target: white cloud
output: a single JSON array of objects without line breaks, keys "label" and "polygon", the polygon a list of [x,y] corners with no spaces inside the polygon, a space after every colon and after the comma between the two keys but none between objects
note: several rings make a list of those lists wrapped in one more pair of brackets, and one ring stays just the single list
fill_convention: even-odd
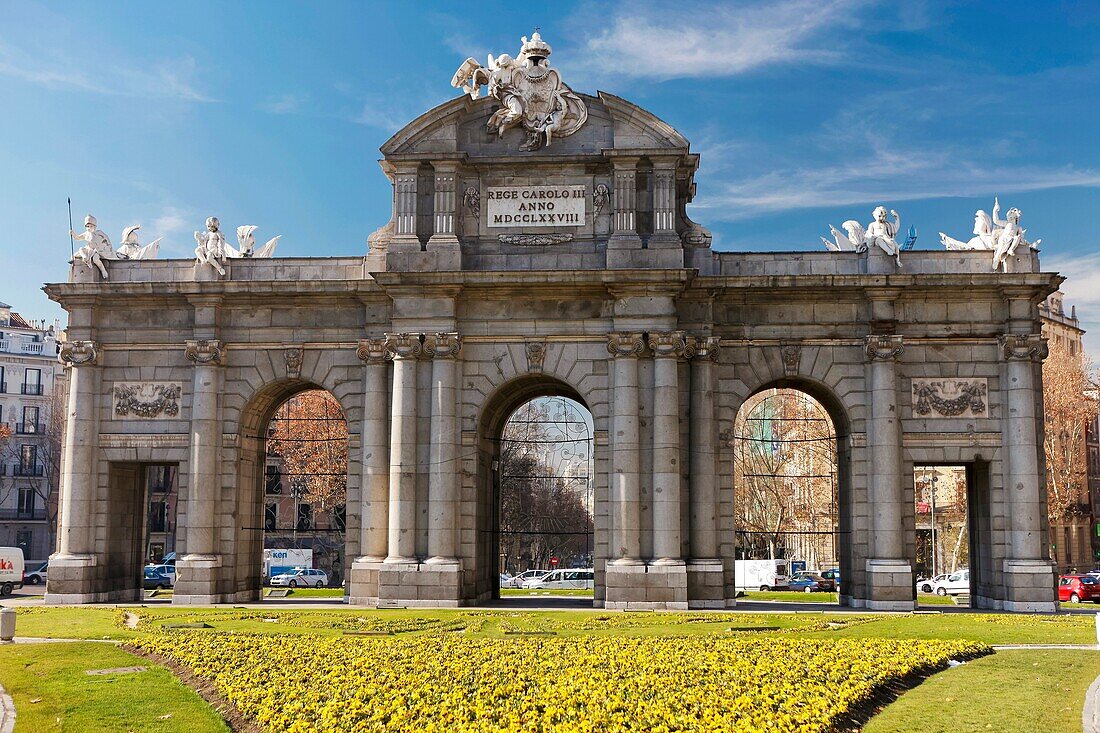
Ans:
[{"label": "white cloud", "polygon": [[189,223],[197,219],[191,212],[172,206],[164,206],[147,230],[143,226],[143,230],[148,232],[148,241],[160,237],[164,238],[161,245],[162,257],[185,257],[191,254]]},{"label": "white cloud", "polygon": [[197,89],[193,81],[197,68],[194,57],[186,55],[176,59],[165,60],[146,66],[113,62],[109,58],[98,57],[94,69],[90,69],[89,57],[83,55],[78,59],[45,53],[27,54],[12,46],[0,43],[0,74],[52,89],[74,89],[94,94],[161,99],[169,98],[193,102],[207,102],[216,101]]},{"label": "white cloud", "polygon": [[[673,14],[666,6],[624,3],[615,9],[601,32],[586,41],[585,65],[626,76],[665,80],[677,78],[734,76],[769,65],[802,63],[817,64],[834,62],[844,57],[839,51],[844,38],[841,29],[852,22],[854,10],[865,3],[858,0],[781,0],[777,2],[751,4],[717,3],[679,6]],[[826,33],[837,42],[828,44],[820,43]]]},{"label": "white cloud", "polygon": [[301,101],[298,96],[291,94],[285,94],[280,96],[269,99],[260,104],[260,108],[272,114],[291,114],[299,111],[301,107]]}]

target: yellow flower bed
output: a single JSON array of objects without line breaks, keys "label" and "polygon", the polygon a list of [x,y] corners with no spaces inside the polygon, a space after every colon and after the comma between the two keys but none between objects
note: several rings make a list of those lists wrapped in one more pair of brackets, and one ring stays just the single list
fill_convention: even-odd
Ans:
[{"label": "yellow flower bed", "polygon": [[267,730],[291,733],[311,731],[459,732],[474,731],[774,731],[825,732],[844,722],[853,708],[868,701],[879,687],[906,676],[942,668],[950,658],[967,658],[990,651],[983,645],[964,641],[802,640],[776,636],[728,637],[607,637],[478,639],[449,633],[378,639],[322,638],[184,631],[148,634],[133,643],[145,650],[165,655],[214,682],[224,695]]}]

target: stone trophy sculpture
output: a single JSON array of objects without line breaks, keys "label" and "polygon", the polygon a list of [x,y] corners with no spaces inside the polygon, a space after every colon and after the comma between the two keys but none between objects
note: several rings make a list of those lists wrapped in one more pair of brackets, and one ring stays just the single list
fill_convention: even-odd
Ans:
[{"label": "stone trophy sculpture", "polygon": [[[831,242],[822,236],[822,241],[829,250],[839,252],[843,251],[864,252],[871,246],[876,246],[895,259],[897,266],[901,266],[900,252],[901,248],[896,238],[901,226],[900,217],[895,210],[888,211],[884,206],[877,206],[872,213],[873,219],[865,229],[856,220],[848,220],[843,223],[846,234],[842,233],[830,224],[829,228],[835,240]],[[887,217],[888,213],[895,219],[891,223]]]},{"label": "stone trophy sculpture", "polygon": [[500,138],[509,129],[518,125],[526,131],[527,137],[520,149],[526,151],[536,150],[551,143],[554,136],[565,137],[575,133],[586,122],[588,113],[584,102],[561,79],[559,72],[548,65],[551,48],[536,31],[529,40],[524,35],[519,56],[514,59],[506,53],[495,58],[489,54],[486,67],[469,57],[454,74],[450,85],[461,89],[473,99],[480,98],[481,86],[487,86],[487,93],[503,105],[487,120],[487,132]]},{"label": "stone trophy sculpture", "polygon": [[237,227],[237,236],[240,250],[234,250],[231,246],[226,245],[228,257],[253,258],[268,258],[273,257],[280,235],[275,236],[263,245],[259,250],[255,249],[254,232],[259,228],[254,225],[245,225]]},{"label": "stone trophy sculpture", "polygon": [[1016,250],[1021,243],[1026,244],[1030,249],[1038,250],[1041,239],[1029,243],[1024,237],[1026,230],[1020,227],[1019,223],[1022,213],[1018,208],[1012,208],[1008,211],[1004,220],[1000,219],[1000,207],[999,200],[996,196],[990,217],[983,209],[976,212],[972,238],[966,242],[953,238],[940,231],[940,242],[949,250],[993,250],[992,269],[1004,269],[1006,260],[1015,254]]},{"label": "stone trophy sculpture", "polygon": [[114,259],[114,252],[109,239],[105,233],[97,227],[97,221],[95,217],[89,214],[84,218],[84,231],[79,233],[70,230],[71,237],[75,240],[80,240],[86,243],[76,251],[73,258],[70,262],[74,264],[78,263],[91,268],[98,269],[103,279],[108,279],[108,272],[104,263],[104,259]]},{"label": "stone trophy sculpture", "polygon": [[137,231],[141,228],[140,225],[133,225],[124,229],[120,244],[115,253],[118,259],[125,260],[155,259],[159,251],[159,245],[163,238],[159,238],[146,245],[141,245],[137,237]]}]

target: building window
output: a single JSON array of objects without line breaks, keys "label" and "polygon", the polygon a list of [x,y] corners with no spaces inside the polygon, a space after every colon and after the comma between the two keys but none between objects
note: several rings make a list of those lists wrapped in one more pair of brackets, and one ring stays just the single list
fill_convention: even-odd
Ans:
[{"label": "building window", "polygon": [[266,531],[273,531],[277,529],[278,511],[278,506],[277,502],[268,502],[265,507],[265,518],[264,527]]},{"label": "building window", "polygon": [[346,531],[346,505],[341,505],[336,507],[333,511],[334,524],[336,529],[341,532]]},{"label": "building window", "polygon": [[42,431],[39,422],[39,407],[35,406],[24,406],[22,415],[23,421],[19,427],[18,432],[26,434],[36,434]]},{"label": "building window", "polygon": [[297,530],[308,530],[313,528],[313,506],[307,503],[301,503],[297,505]]},{"label": "building window", "polygon": [[167,501],[154,501],[150,503],[149,526],[149,531],[161,533],[168,531],[168,524],[167,520],[168,514],[168,506]]},{"label": "building window", "polygon": [[38,475],[37,462],[37,446],[32,444],[25,444],[21,446],[19,470],[19,475],[26,476],[33,476]]},{"label": "building window", "polygon": [[24,382],[22,389],[22,394],[31,395],[41,395],[42,391],[41,370],[37,368],[26,368]]},{"label": "building window", "polygon": [[[5,367],[0,366],[0,393],[4,393],[7,391],[6,387],[5,372]],[[2,335],[0,335],[0,340],[2,340]]]},{"label": "building window", "polygon": [[33,516],[35,508],[36,496],[34,489],[23,487],[18,490],[18,498],[17,511],[20,518],[28,518]]},{"label": "building window", "polygon": [[267,494],[280,494],[282,489],[281,482],[281,477],[278,466],[269,465],[265,467],[265,489]]},{"label": "building window", "polygon": [[33,531],[29,530],[23,530],[16,533],[16,546],[22,549],[25,557],[30,557],[32,542],[33,544]]},{"label": "building window", "polygon": [[165,554],[165,543],[161,542],[153,542],[149,544],[149,563],[159,563]]}]

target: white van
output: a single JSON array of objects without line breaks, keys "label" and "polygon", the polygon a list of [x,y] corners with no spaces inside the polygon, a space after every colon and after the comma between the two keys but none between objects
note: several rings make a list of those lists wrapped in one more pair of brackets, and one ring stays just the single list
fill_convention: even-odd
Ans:
[{"label": "white van", "polygon": [[560,569],[554,570],[541,577],[534,578],[525,582],[524,587],[534,589],[594,589],[594,570],[590,568],[577,568],[575,569]]},{"label": "white van", "polygon": [[10,596],[15,588],[21,589],[24,584],[25,563],[23,549],[16,547],[0,547],[0,596]]}]

